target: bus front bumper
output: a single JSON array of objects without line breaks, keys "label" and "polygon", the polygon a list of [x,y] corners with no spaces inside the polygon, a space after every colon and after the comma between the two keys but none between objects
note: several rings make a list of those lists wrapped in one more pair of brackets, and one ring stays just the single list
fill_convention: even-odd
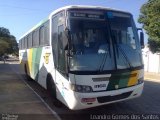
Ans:
[{"label": "bus front bumper", "polygon": [[99,106],[107,104],[113,103],[130,99],[138,97],[142,94],[144,83],[141,83],[141,84],[134,86],[126,88],[116,90],[100,92],[84,93],[73,92],[69,94],[68,95],[67,105],[70,109],[75,110],[84,109]]}]

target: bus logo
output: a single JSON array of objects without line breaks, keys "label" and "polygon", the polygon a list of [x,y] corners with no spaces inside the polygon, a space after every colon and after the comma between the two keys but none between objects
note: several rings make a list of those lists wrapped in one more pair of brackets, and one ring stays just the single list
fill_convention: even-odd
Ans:
[{"label": "bus logo", "polygon": [[47,65],[49,63],[49,59],[50,53],[45,53],[44,60]]}]

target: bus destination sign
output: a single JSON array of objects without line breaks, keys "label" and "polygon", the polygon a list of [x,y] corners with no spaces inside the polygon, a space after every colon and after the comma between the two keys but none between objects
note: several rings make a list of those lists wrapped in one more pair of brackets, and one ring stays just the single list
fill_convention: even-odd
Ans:
[{"label": "bus destination sign", "polygon": [[96,14],[83,13],[71,12],[70,15],[70,17],[77,18],[85,18],[98,19],[104,19],[104,15]]}]

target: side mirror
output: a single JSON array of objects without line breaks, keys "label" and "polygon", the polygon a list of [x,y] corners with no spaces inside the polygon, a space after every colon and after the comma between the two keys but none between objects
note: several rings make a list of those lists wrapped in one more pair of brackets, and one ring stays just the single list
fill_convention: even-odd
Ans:
[{"label": "side mirror", "polygon": [[144,48],[144,33],[142,32],[140,32],[140,40],[141,48]]},{"label": "side mirror", "polygon": [[140,34],[140,41],[141,47],[143,50],[144,46],[144,34],[142,28],[137,28],[138,32],[140,30],[141,31]]}]

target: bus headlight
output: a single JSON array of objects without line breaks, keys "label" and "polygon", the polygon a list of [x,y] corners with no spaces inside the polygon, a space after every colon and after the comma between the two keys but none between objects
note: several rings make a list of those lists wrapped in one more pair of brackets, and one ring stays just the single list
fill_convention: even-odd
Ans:
[{"label": "bus headlight", "polygon": [[78,85],[72,84],[70,85],[70,89],[76,92],[88,93],[93,91],[91,86],[82,85]]},{"label": "bus headlight", "polygon": [[144,78],[143,77],[138,79],[138,83],[136,84],[140,84],[144,82]]}]

